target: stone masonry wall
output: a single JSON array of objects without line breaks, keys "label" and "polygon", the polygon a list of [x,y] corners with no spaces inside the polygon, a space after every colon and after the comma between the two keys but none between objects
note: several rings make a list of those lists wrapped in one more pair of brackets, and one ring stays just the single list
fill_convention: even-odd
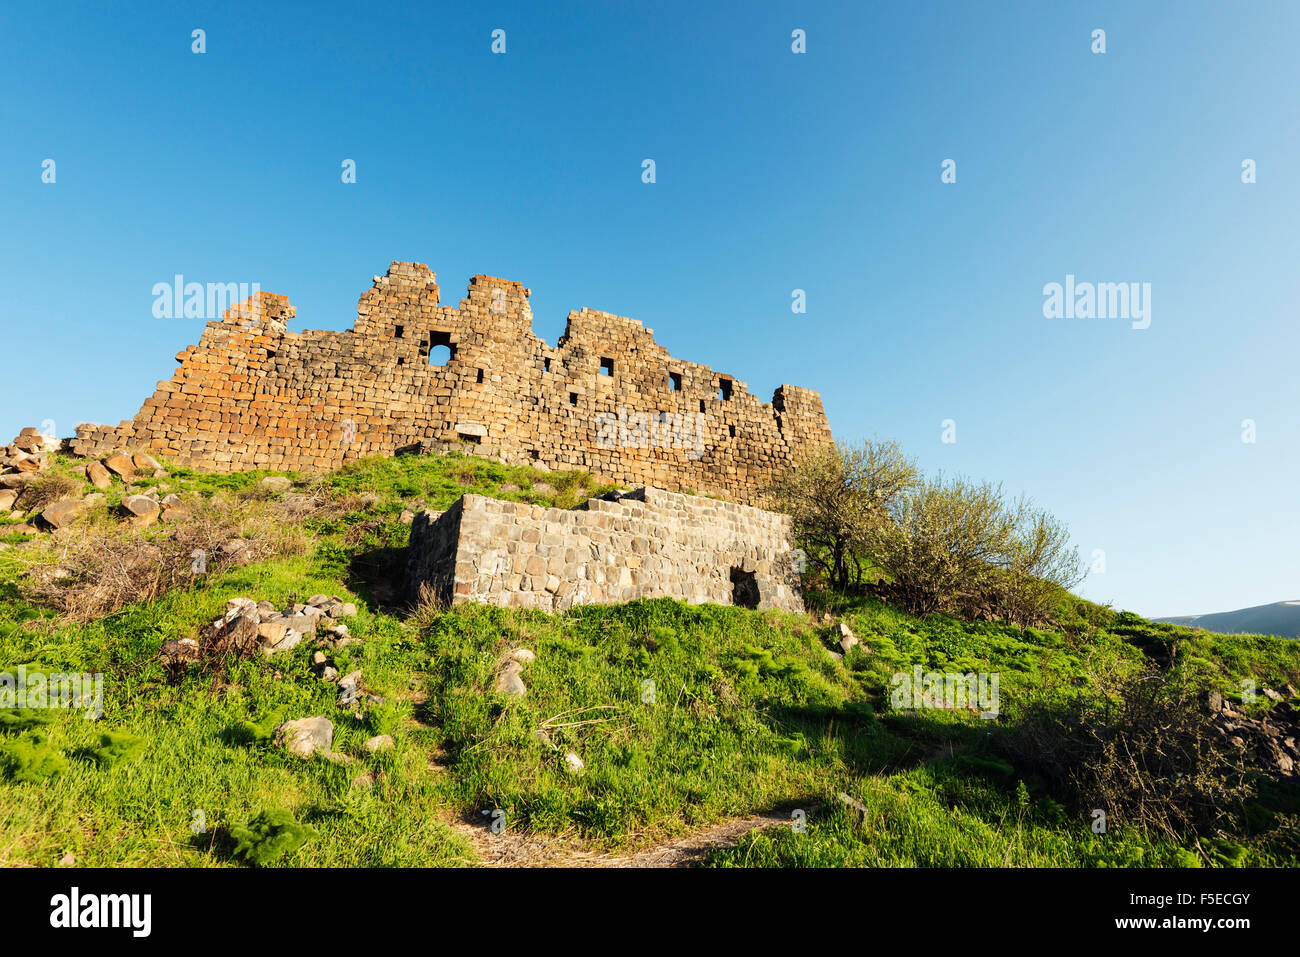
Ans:
[{"label": "stone masonry wall", "polygon": [[[306,471],[330,470],[356,458],[408,449],[457,447],[510,462],[560,469],[582,468],[607,481],[697,491],[745,502],[758,500],[761,484],[802,446],[832,439],[818,392],[782,384],[768,404],[749,394],[744,383],[709,367],[673,358],[636,320],[587,309],[570,312],[565,332],[554,348],[533,334],[528,290],[517,282],[477,274],[457,308],[441,305],[435,276],[424,264],[395,262],[360,300],[352,331],[286,331],[295,311],[284,296],[261,292],[206,326],[199,342],[176,355],[180,366],[131,419],[115,427],[79,425],[73,451],[95,456],[119,448],[150,452],[189,466],[220,472],[258,468]],[[430,352],[440,345],[452,353],[442,365],[431,365]]]},{"label": "stone masonry wall", "polygon": [[741,604],[803,612],[793,554],[791,517],[743,505],[647,487],[628,493],[590,500],[573,511],[466,495],[445,513],[423,512],[412,524],[406,578],[406,594],[414,601],[426,582],[440,601],[453,605],[469,601],[495,605],[559,611],[578,604],[620,602],[649,597],[669,597],[693,603]]}]

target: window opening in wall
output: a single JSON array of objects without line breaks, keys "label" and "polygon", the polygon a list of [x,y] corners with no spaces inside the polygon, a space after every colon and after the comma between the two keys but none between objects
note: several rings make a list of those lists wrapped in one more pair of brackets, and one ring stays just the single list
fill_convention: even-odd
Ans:
[{"label": "window opening in wall", "polygon": [[700,402],[700,412],[702,413],[706,411],[706,404],[705,400],[701,399]]},{"label": "window opening in wall", "polygon": [[578,403],[578,393],[569,393],[569,404],[572,406],[576,406]]},{"label": "window opening in wall", "polygon": [[544,358],[543,363],[543,368],[544,372],[549,372],[551,367],[551,358]]},{"label": "window opening in wall", "polygon": [[614,369],[614,363],[612,358],[602,357],[600,361],[600,375],[612,376]]},{"label": "window opening in wall", "polygon": [[736,428],[734,424],[729,426],[729,435],[734,438],[736,434]]},{"label": "window opening in wall", "polygon": [[680,373],[669,373],[670,386],[670,390],[675,391],[680,391],[682,386],[682,377]]},{"label": "window opening in wall", "polygon": [[482,384],[484,380],[484,370],[480,367],[477,371],[476,383]]},{"label": "window opening in wall", "polygon": [[729,401],[732,394],[732,382],[728,379],[721,379],[719,385],[719,391],[718,398],[724,401]]},{"label": "window opening in wall", "polygon": [[404,326],[400,325],[395,325],[395,338],[403,338],[404,334]]},{"label": "window opening in wall", "polygon": [[447,364],[455,357],[455,347],[451,340],[449,332],[432,332],[429,339],[429,365],[434,366],[442,366]]}]

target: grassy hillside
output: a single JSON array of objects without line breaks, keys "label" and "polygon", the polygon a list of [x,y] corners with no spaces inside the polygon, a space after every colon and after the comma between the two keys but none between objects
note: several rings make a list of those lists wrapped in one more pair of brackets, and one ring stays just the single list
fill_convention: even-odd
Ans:
[{"label": "grassy hillside", "polygon": [[[1203,683],[1237,696],[1245,677],[1269,688],[1300,683],[1296,644],[1257,636],[1222,636],[1149,622],[1065,597],[1055,630],[908,616],[870,598],[811,593],[807,616],[651,600],[551,615],[479,607],[406,609],[394,589],[408,532],[403,510],[447,506],[466,491],[566,507],[603,490],[582,473],[542,473],[454,455],[374,461],[276,493],[259,483],[265,472],[212,477],[180,470],[135,484],[182,496],[188,517],[139,532],[112,516],[120,482],[83,519],[56,535],[0,537],[0,668],[105,673],[104,718],[57,710],[38,728],[22,713],[0,713],[0,865],[235,865],[245,826],[267,812],[286,812],[307,831],[284,827],[286,851],[270,863],[300,866],[471,865],[491,821],[505,834],[557,837],[591,854],[632,852],[713,823],[775,808],[806,825],[758,831],[708,861],[715,866],[840,865],[1196,865],[1205,859],[1182,842],[1119,826],[1101,836],[1008,755],[1002,735],[1029,701],[1089,682],[1090,675],[1176,655]],[[337,595],[360,609],[347,625],[360,642],[328,652],[340,674],[360,668],[367,689],[385,700],[355,712],[337,705],[338,687],[319,678],[309,641],[274,657],[224,661],[174,681],[157,654],[163,641],[193,636],[238,596],[284,605],[318,593]],[[890,701],[891,676],[919,665],[925,670],[999,673],[1002,711],[995,721],[965,710],[899,710]],[[1296,864],[1294,793],[1272,790],[1261,797],[1251,833],[1223,848],[1215,863]],[[268,739],[277,723],[313,715],[334,721],[336,760],[292,758]],[[523,668],[524,698],[492,690],[500,665],[523,648],[536,656]],[[840,658],[840,620],[862,640]],[[362,742],[386,733],[396,745],[372,755]],[[212,559],[199,575],[189,565],[194,545]]]}]

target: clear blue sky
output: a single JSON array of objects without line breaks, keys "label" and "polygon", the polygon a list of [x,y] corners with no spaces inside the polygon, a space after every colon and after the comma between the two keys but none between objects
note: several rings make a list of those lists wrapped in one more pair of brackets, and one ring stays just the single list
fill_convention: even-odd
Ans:
[{"label": "clear blue sky", "polygon": [[[819,389],[838,438],[896,437],[928,467],[1001,481],[1067,520],[1084,555],[1104,549],[1107,571],[1089,577],[1084,594],[1150,615],[1201,613],[1300,597],[1297,215],[1300,211],[1300,3],[430,3],[350,4],[7,4],[0,16],[0,189],[3,373],[0,377],[0,439],[51,418],[65,436],[80,422],[128,419],[201,332],[202,321],[153,318],[151,287],[177,273],[198,282],[257,282],[298,306],[297,328],[349,328],[358,297],[393,258],[428,262],[453,303],[478,271],[530,285],[538,335],[554,342],[570,309],[586,305],[642,319],[671,352],[736,375],[765,400],[782,381]],[[1044,319],[1042,287],[1066,278],[1152,284],[1150,329],[1113,319]],[[807,290],[808,314],[790,312],[792,289]],[[492,29],[506,29],[507,54],[490,53]],[[357,183],[339,182],[343,159],[357,161]],[[192,29],[206,30],[207,53],[191,54]],[[794,28],[807,31],[807,54],[790,52]],[[657,161],[657,183],[641,183],[642,159]],[[1240,182],[1244,158],[1256,160],[1258,183]],[[957,183],[939,182],[944,159],[957,161]],[[1106,29],[1106,54],[1090,52],[1093,29]],[[43,159],[56,160],[57,183],[41,183]],[[957,442],[941,442],[941,422],[956,420]],[[1257,422],[1257,442],[1240,441],[1245,418]]]}]

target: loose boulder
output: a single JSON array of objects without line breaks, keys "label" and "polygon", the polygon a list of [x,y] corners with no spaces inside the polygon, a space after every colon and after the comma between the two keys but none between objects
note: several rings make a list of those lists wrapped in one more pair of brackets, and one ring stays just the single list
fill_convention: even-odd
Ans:
[{"label": "loose boulder", "polygon": [[50,504],[41,512],[41,519],[54,528],[62,528],[69,524],[81,515],[88,507],[87,503],[79,500],[64,499]]},{"label": "loose boulder", "polygon": [[134,479],[136,472],[132,460],[120,452],[115,452],[104,459],[103,464],[107,469],[119,476],[124,480]]},{"label": "loose boulder", "polygon": [[156,522],[160,513],[160,506],[158,502],[146,495],[138,494],[122,499],[121,506],[131,524],[137,528],[144,528],[148,527]]},{"label": "loose boulder", "polygon": [[287,722],[277,727],[273,734],[273,743],[284,748],[293,754],[306,758],[319,751],[324,754],[331,753],[334,729],[332,722],[324,716],[315,716]]},{"label": "loose boulder", "polygon": [[109,488],[111,484],[112,473],[102,464],[97,461],[92,461],[86,467],[87,479],[97,488],[103,490]]},{"label": "loose boulder", "polygon": [[494,686],[495,691],[512,696],[520,697],[526,695],[527,690],[521,676],[522,667],[519,662],[510,659],[501,669],[497,675]]}]

